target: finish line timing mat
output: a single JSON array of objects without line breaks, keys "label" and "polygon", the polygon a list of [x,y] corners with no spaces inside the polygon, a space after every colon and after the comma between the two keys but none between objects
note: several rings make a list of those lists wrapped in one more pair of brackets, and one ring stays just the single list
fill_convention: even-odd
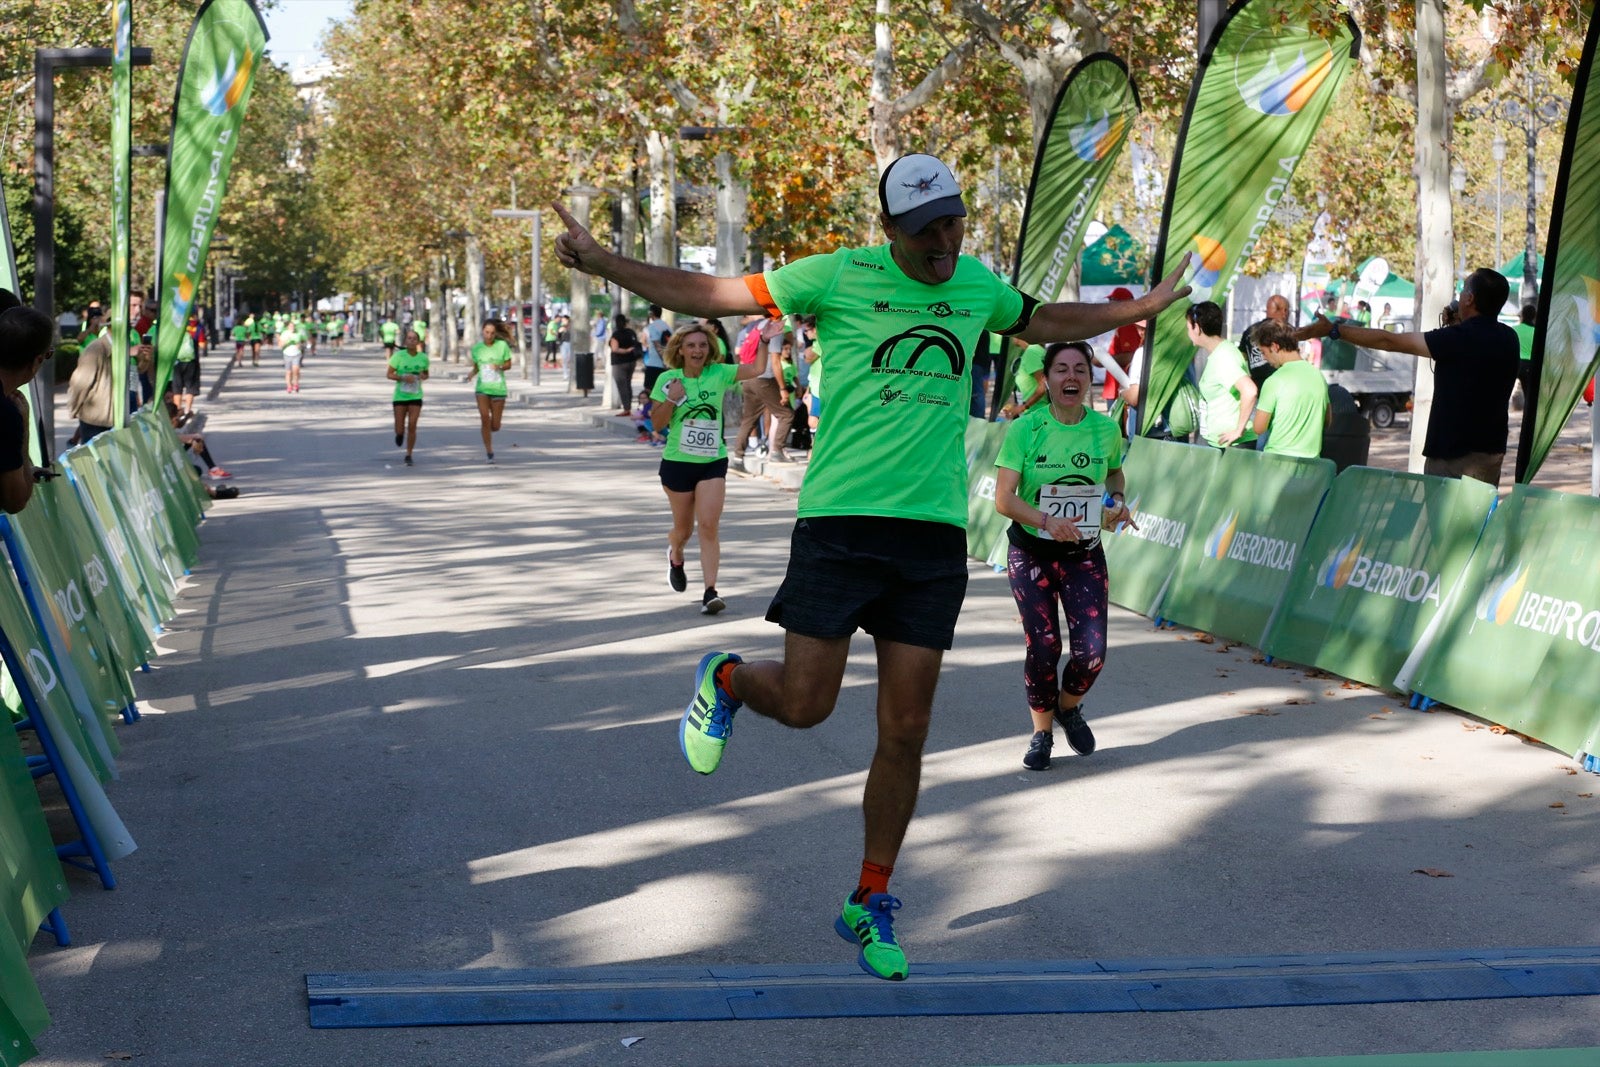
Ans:
[{"label": "finish line timing mat", "polygon": [[506,969],[306,975],[311,1027],[344,1028],[479,1024],[686,1021],[867,1017],[1192,1011],[1247,1008],[1595,995],[1600,992],[1600,947],[1573,947],[1106,961],[1088,960],[920,964],[903,983],[868,977],[854,965],[623,966],[547,969]]}]

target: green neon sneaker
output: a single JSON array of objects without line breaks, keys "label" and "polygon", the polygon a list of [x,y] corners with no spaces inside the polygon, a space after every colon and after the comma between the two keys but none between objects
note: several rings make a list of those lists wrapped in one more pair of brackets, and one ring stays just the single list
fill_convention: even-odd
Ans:
[{"label": "green neon sneaker", "polygon": [[853,903],[848,896],[840,915],[835,922],[836,932],[846,940],[859,943],[861,947],[858,964],[868,974],[888,980],[903,980],[908,976],[909,966],[904,953],[898,944],[893,931],[893,912],[903,906],[898,899],[886,893],[873,893],[861,904]]},{"label": "green neon sneaker", "polygon": [[742,705],[716,683],[716,671],[725,663],[741,663],[741,658],[735,654],[714,652],[704,655],[697,668],[695,694],[687,707],[680,724],[680,746],[689,765],[698,773],[709,775],[716,770],[733,727],[733,716]]}]

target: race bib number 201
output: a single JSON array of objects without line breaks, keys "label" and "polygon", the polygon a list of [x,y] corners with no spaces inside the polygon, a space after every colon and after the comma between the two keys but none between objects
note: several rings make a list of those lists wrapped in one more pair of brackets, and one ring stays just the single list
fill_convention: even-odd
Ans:
[{"label": "race bib number 201", "polygon": [[1082,539],[1088,541],[1096,539],[1100,532],[1104,486],[1099,484],[1079,485],[1048,484],[1041,487],[1038,507],[1048,516],[1065,519],[1075,524]]},{"label": "race bib number 201", "polygon": [[704,419],[686,419],[680,424],[679,447],[680,451],[687,455],[716,459],[720,451],[721,442],[720,437],[721,428],[718,420]]}]

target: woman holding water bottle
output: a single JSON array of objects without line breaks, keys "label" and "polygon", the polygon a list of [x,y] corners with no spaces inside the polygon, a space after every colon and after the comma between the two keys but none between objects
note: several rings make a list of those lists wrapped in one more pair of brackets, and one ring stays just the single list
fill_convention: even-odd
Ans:
[{"label": "woman holding water bottle", "polygon": [[683,549],[698,528],[704,587],[701,612],[712,616],[727,606],[715,589],[720,561],[718,529],[725,498],[728,461],[723,432],[723,402],[728,391],[739,381],[757,376],[763,368],[759,363],[736,365],[717,361],[715,338],[705,325],[697,322],[680,327],[669,337],[663,357],[667,370],[657,378],[652,394],[651,422],[657,430],[669,429],[660,466],[660,479],[670,503],[673,521],[668,543],[669,583],[674,592],[687,590]]},{"label": "woman holding water bottle", "polygon": [[[1009,530],[1008,574],[1027,638],[1023,680],[1032,718],[1032,738],[1022,764],[1032,771],[1049,767],[1055,722],[1061,723],[1069,745],[1081,756],[1094,752],[1095,739],[1083,717],[1081,704],[1103,666],[1107,643],[1108,575],[1099,530],[1133,522],[1124,501],[1121,433],[1112,419],[1091,409],[1093,349],[1085,342],[1053,343],[1045,353],[1044,369],[1047,403],[1037,404],[1009,425],[997,461],[995,500],[998,511],[1013,520]],[[1058,674],[1063,651],[1060,616],[1064,613],[1068,635],[1067,664]]]}]

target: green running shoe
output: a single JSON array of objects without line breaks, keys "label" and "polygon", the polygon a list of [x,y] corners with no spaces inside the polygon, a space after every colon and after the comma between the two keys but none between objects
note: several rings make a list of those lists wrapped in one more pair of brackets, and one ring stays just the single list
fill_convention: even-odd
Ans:
[{"label": "green running shoe", "polygon": [[741,658],[735,654],[712,652],[702,658],[697,668],[695,693],[682,718],[680,728],[680,746],[689,765],[698,773],[708,775],[717,769],[733,727],[733,716],[742,705],[716,683],[716,671],[725,663],[741,663]]},{"label": "green running shoe", "polygon": [[893,912],[903,906],[898,899],[886,893],[869,894],[863,904],[854,903],[848,896],[840,916],[835,922],[835,930],[843,939],[861,944],[858,966],[869,974],[888,980],[902,981],[908,976],[909,966],[904,953],[898,944],[893,931]]}]

